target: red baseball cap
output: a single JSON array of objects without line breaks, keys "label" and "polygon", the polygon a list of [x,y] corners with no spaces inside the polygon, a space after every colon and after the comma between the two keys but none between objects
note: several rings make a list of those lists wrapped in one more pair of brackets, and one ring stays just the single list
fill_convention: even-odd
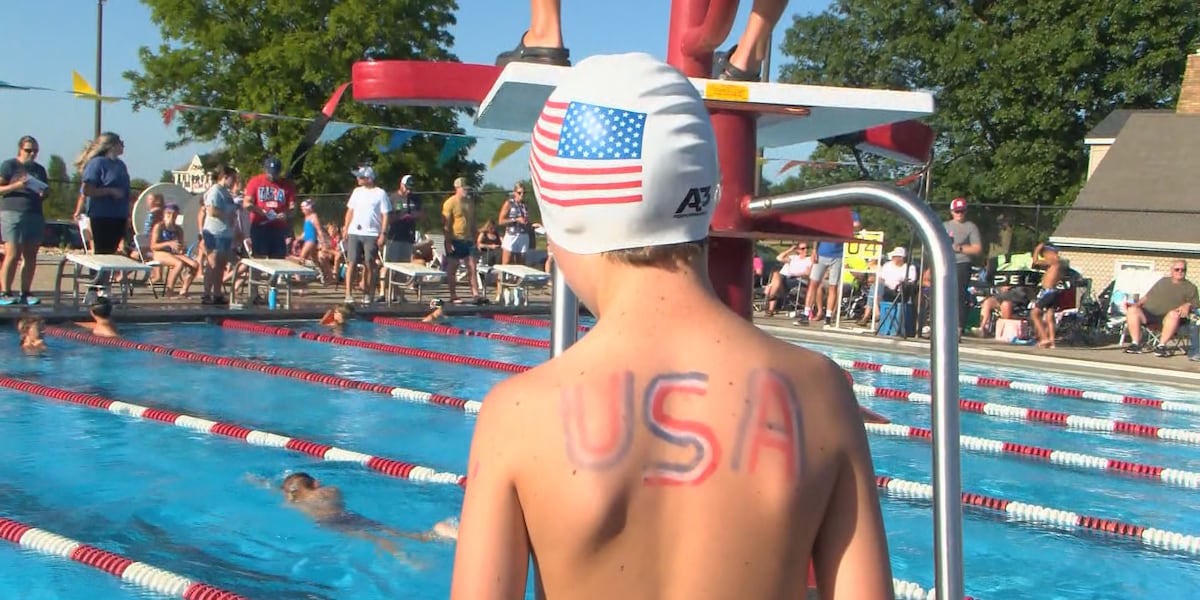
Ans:
[{"label": "red baseball cap", "polygon": [[953,200],[950,205],[950,210],[953,212],[961,211],[965,211],[967,207],[966,198],[960,197]]}]

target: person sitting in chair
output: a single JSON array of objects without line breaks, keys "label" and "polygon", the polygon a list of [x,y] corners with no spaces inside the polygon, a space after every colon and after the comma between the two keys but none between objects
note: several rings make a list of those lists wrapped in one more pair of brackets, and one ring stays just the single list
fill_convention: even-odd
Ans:
[{"label": "person sitting in chair", "polygon": [[878,288],[872,288],[872,302],[867,311],[858,323],[863,324],[869,322],[872,314],[880,315],[880,301],[893,302],[902,296],[903,287],[916,281],[916,270],[914,266],[907,264],[907,250],[903,247],[896,247],[888,255],[889,260],[880,266],[878,272]]},{"label": "person sitting in chair", "polygon": [[800,286],[806,284],[814,263],[813,258],[807,254],[808,244],[805,242],[798,242],[782,252],[777,256],[777,260],[784,263],[780,270],[773,273],[765,291],[767,299],[766,316],[773,316],[776,310],[778,302],[786,297],[786,294]]},{"label": "person sitting in chair", "polygon": [[1130,336],[1131,343],[1125,349],[1126,353],[1136,354],[1142,352],[1142,326],[1161,325],[1161,334],[1159,343],[1154,349],[1154,353],[1161,358],[1171,355],[1166,346],[1174,336],[1182,320],[1187,318],[1191,310],[1198,306],[1198,291],[1196,286],[1186,279],[1187,266],[1185,261],[1179,260],[1172,263],[1171,274],[1155,283],[1145,295],[1126,309],[1126,326]]}]

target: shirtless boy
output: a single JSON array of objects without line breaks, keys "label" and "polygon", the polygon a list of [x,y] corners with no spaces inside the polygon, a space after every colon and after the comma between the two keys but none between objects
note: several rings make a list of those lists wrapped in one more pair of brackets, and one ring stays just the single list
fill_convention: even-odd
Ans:
[{"label": "shirtless boy", "polygon": [[[826,358],[768,336],[731,311],[716,298],[707,275],[707,235],[719,192],[717,156],[710,118],[693,85],[675,69],[642,53],[587,58],[567,73],[549,99],[533,133],[530,167],[551,249],[569,285],[599,320],[591,332],[559,357],[497,385],[485,399],[474,433],[451,596],[464,600],[523,598],[530,555],[535,561],[538,591],[547,598],[723,598],[790,599],[804,597],[810,559],[823,599],[885,599],[893,596],[888,554],[868,446],[853,394],[842,371]],[[611,160],[590,160],[582,154],[615,138],[620,141]]]},{"label": "shirtless boy", "polygon": [[27,354],[34,355],[43,353],[48,349],[42,334],[44,329],[45,323],[41,316],[34,315],[21,317],[17,324],[17,328],[21,339],[20,343],[22,351]]},{"label": "shirtless boy", "polygon": [[1061,278],[1061,267],[1058,251],[1055,246],[1043,243],[1038,243],[1033,252],[1033,267],[1045,270],[1041,287],[1035,300],[1031,315],[1039,347],[1048,348],[1055,348],[1055,310],[1061,290],[1056,288]]},{"label": "shirtless boy", "polygon": [[[399,531],[356,513],[346,510],[343,496],[339,488],[332,486],[324,486],[308,473],[298,472],[286,477],[280,487],[287,503],[309,516],[317,523],[343,533],[372,541],[380,548],[411,564],[402,552],[396,548],[394,541],[383,535],[420,541],[451,540],[457,538],[457,529],[452,520],[447,519],[438,523],[429,531],[417,533]],[[271,487],[266,480],[251,476],[251,481],[265,487]]]},{"label": "shirtless boy", "polygon": [[107,297],[101,296],[94,299],[90,307],[89,313],[93,320],[92,322],[76,322],[81,327],[91,330],[94,335],[101,337],[120,337],[111,318],[113,306],[110,300]]}]

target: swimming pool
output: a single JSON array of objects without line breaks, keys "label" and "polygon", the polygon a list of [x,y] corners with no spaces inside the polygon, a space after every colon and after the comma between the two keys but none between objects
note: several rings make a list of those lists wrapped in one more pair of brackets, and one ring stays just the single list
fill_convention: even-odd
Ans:
[{"label": "swimming pool", "polygon": [[[378,552],[373,543],[323,529],[281,504],[281,497],[248,481],[250,475],[278,482],[285,472],[303,470],[345,491],[349,509],[402,530],[421,531],[458,512],[463,491],[456,485],[390,477],[351,461],[324,460],[270,446],[271,437],[255,434],[250,443],[164,424],[160,412],[139,419],[4,388],[0,410],[0,514],[253,598],[446,598],[454,548],[446,542],[400,544],[415,566]],[[473,416],[461,408],[412,403],[384,391],[346,389],[248,370],[200,363],[195,355],[120,349],[51,337],[52,353],[38,359],[11,354],[1,373],[10,378],[237,425],[458,474],[464,474]],[[1155,549],[1133,537],[1094,533],[1017,519],[1012,513],[967,509],[964,526],[966,593],[979,598],[1185,598],[1200,584],[1200,564],[1193,549]],[[964,491],[1187,534],[1200,531],[1200,516],[1191,510],[1200,494],[1186,476],[1174,483],[1112,470],[1055,465],[1044,459],[963,450]],[[129,340],[476,400],[510,373],[488,368],[458,365],[367,348],[197,324],[125,327]],[[1200,473],[1200,446],[1131,435],[1070,429],[1059,425],[962,414],[963,435]],[[101,572],[0,544],[0,591],[26,598],[155,598]],[[963,399],[1191,431],[1200,430],[1200,415],[964,384]],[[895,577],[932,588],[931,506],[928,502],[881,493]],[[543,361],[547,351],[488,338],[437,334],[357,321],[347,333],[357,340],[527,365]],[[870,438],[877,474],[914,482],[929,482],[930,446],[923,439],[873,433]],[[1161,386],[1053,374],[1054,385],[1145,396],[1191,405],[1191,393]],[[859,401],[904,425],[928,427],[928,406],[863,395]],[[927,380],[860,369],[851,371],[859,387],[928,392]],[[927,362],[910,356],[807,344],[840,360],[921,367]],[[456,318],[457,328],[547,340],[547,329],[480,318]],[[963,373],[1044,384],[1048,375],[963,363]],[[319,331],[308,323],[279,323],[296,331]],[[15,334],[0,335],[13,348]]]}]

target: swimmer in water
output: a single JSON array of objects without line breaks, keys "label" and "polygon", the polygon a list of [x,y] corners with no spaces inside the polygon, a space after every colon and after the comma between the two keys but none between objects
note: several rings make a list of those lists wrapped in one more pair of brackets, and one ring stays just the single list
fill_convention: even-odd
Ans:
[{"label": "swimmer in water", "polygon": [[[320,525],[329,527],[340,532],[372,541],[379,547],[411,566],[418,566],[397,549],[394,541],[385,536],[415,540],[424,542],[440,540],[456,540],[458,536],[457,523],[452,519],[446,519],[436,524],[428,531],[417,533],[398,531],[376,521],[346,510],[343,496],[339,488],[332,486],[324,486],[309,474],[298,471],[286,477],[280,487],[287,503],[309,516]],[[266,487],[270,487],[269,482],[258,478],[251,478]]]},{"label": "swimmer in water", "polygon": [[44,320],[39,316],[25,316],[18,321],[17,326],[18,331],[21,337],[21,350],[27,354],[33,355],[40,354],[46,351],[47,347],[42,335],[42,331],[44,327]]},{"label": "swimmer in water", "polygon": [[91,304],[89,312],[94,322],[77,322],[78,326],[91,330],[94,335],[101,337],[120,337],[111,318],[113,307],[110,300],[107,297],[99,296]]},{"label": "swimmer in water", "polygon": [[421,321],[425,323],[444,323],[449,321],[444,312],[444,302],[440,299],[432,299],[429,305],[432,310]]},{"label": "swimmer in water", "polygon": [[340,304],[327,310],[320,320],[320,324],[334,330],[339,336],[347,324],[354,316],[354,308],[349,304]]}]

